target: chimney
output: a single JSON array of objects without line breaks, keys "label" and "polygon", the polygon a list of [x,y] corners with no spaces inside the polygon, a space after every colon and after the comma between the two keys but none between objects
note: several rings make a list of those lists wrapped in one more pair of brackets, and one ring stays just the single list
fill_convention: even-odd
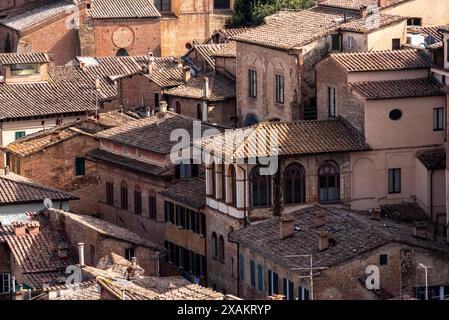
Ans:
[{"label": "chimney", "polygon": [[84,70],[85,66],[85,62],[81,61],[80,60],[79,66],[81,70]]},{"label": "chimney", "polygon": [[61,258],[67,258],[68,256],[68,248],[66,244],[64,243],[59,243],[57,248],[58,252],[58,257]]},{"label": "chimney", "polygon": [[55,130],[56,131],[52,131],[50,140],[52,141],[50,142],[54,142],[59,140],[60,139],[60,135],[59,131]]},{"label": "chimney", "polygon": [[167,102],[165,101],[161,101],[160,104],[160,112],[163,113],[167,112],[168,106],[167,107]]},{"label": "chimney", "polygon": [[28,232],[28,234],[32,235],[36,235],[39,234],[40,227],[40,223],[37,221],[31,221],[33,222],[29,222],[26,226],[26,228]]},{"label": "chimney", "polygon": [[415,223],[414,230],[414,237],[418,238],[427,239],[427,223],[424,221],[419,221]]},{"label": "chimney", "polygon": [[4,169],[4,174],[6,177],[9,173],[9,166],[5,166]]},{"label": "chimney", "polygon": [[360,8],[360,14],[362,17],[363,18],[367,18],[368,14],[368,7],[366,5],[362,5]]},{"label": "chimney", "polygon": [[154,70],[154,64],[155,60],[153,52],[149,52],[148,55],[147,60],[148,58],[148,74],[152,74]]},{"label": "chimney", "polygon": [[190,67],[187,66],[183,68],[183,80],[186,84],[190,79],[191,75]]},{"label": "chimney", "polygon": [[181,59],[177,59],[176,61],[177,65],[177,67],[181,69],[182,67],[183,69],[183,63]]},{"label": "chimney", "polygon": [[280,219],[280,236],[281,240],[283,240],[293,236],[294,232],[294,218],[289,215],[282,215]]},{"label": "chimney", "polygon": [[329,241],[329,236],[328,232],[324,230],[320,230],[318,234],[319,236],[319,251],[324,251],[328,249],[329,249],[330,244]]},{"label": "chimney", "polygon": [[370,216],[371,220],[377,220],[377,221],[381,220],[381,210],[378,208],[372,208],[374,209],[370,210]]},{"label": "chimney", "polygon": [[79,263],[80,267],[81,267],[85,266],[84,261],[84,243],[78,243],[79,255]]},{"label": "chimney", "polygon": [[208,77],[204,77],[204,90],[203,94],[205,99],[208,99],[210,95],[210,86],[209,79]]},{"label": "chimney", "polygon": [[12,227],[14,231],[15,236],[20,237],[22,237],[26,235],[26,229],[25,222],[21,221],[15,221],[12,223]]},{"label": "chimney", "polygon": [[390,0],[378,0],[378,2],[377,6],[380,8],[384,8],[390,5]]},{"label": "chimney", "polygon": [[325,214],[323,210],[319,209],[315,211],[315,227],[319,228],[320,227],[324,226],[326,221],[325,216]]}]

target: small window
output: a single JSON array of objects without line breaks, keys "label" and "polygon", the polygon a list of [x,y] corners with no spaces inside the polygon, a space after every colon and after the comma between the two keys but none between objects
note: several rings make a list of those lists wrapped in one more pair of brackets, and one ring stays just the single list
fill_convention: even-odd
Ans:
[{"label": "small window", "polygon": [[0,273],[0,294],[5,294],[10,293],[11,289],[11,285],[10,274],[8,273]]},{"label": "small window", "polygon": [[353,49],[355,46],[355,40],[353,36],[349,36],[348,39],[348,49]]},{"label": "small window", "polygon": [[106,185],[106,203],[111,206],[115,205],[114,204],[114,187],[113,183],[109,182],[107,182]]},{"label": "small window", "polygon": [[248,71],[248,93],[249,97],[254,98],[258,97],[257,96],[257,74],[256,70],[250,69]]},{"label": "small window", "polygon": [[276,103],[281,104],[285,103],[284,102],[284,77],[281,75],[275,75],[275,89],[276,99]]},{"label": "small window", "polygon": [[128,208],[128,189],[126,184],[122,184],[121,189],[121,209],[123,210],[127,210]]},{"label": "small window", "polygon": [[157,200],[155,196],[150,195],[148,196],[149,204],[149,218],[152,219],[156,219],[157,215]]},{"label": "small window", "polygon": [[422,20],[423,19],[414,17],[412,18],[408,18],[407,21],[407,25],[412,26],[421,26],[422,24]]},{"label": "small window", "polygon": [[335,51],[341,51],[341,36],[339,34],[335,34],[331,36],[332,38],[332,50]]},{"label": "small window", "polygon": [[156,8],[157,8],[159,12],[171,12],[171,0],[154,0],[154,4]]},{"label": "small window", "polygon": [[272,271],[273,270],[268,270],[268,291],[269,295],[272,295],[279,294],[279,278],[277,273]]},{"label": "small window", "polygon": [[175,111],[177,114],[181,114],[181,104],[178,100],[175,104]]},{"label": "small window", "polygon": [[388,169],[388,190],[389,194],[396,194],[401,193],[401,169],[399,168],[396,168],[392,169]]},{"label": "small window", "polygon": [[256,275],[255,264],[254,260],[250,260],[250,283],[253,288],[256,286]]},{"label": "small window", "polygon": [[129,56],[129,54],[127,50],[123,48],[122,48],[118,50],[116,54],[117,57],[120,57]]},{"label": "small window", "polygon": [[218,256],[218,238],[216,233],[214,231],[212,234],[212,258],[215,260],[217,260]]},{"label": "small window", "polygon": [[443,131],[444,129],[444,108],[434,108],[433,111],[433,130],[436,131]]},{"label": "small window", "polygon": [[402,115],[402,111],[398,109],[394,109],[392,110],[391,110],[389,114],[389,118],[394,121],[396,121],[400,119],[401,119]]},{"label": "small window", "polygon": [[135,247],[133,247],[125,249],[125,258],[130,261],[131,261],[133,257],[136,257],[135,252]]},{"label": "small window", "polygon": [[184,179],[185,178],[190,178],[198,176],[198,165],[194,164],[186,164],[182,163],[178,165],[177,165],[175,169],[175,176],[178,178]]},{"label": "small window", "polygon": [[286,296],[286,300],[293,300],[294,298],[294,285],[292,281],[286,278],[284,278],[283,280],[284,294],[285,298]]},{"label": "small window", "polygon": [[224,264],[225,262],[225,244],[223,236],[220,235],[218,241],[218,247],[219,259],[220,263]]},{"label": "small window", "polygon": [[258,290],[259,292],[263,292],[264,288],[263,279],[263,266],[259,264],[257,265],[258,281]]},{"label": "small window", "polygon": [[30,75],[39,73],[39,65],[37,64],[13,64],[15,65],[11,65],[11,74],[17,76],[26,75]]},{"label": "small window", "polygon": [[244,257],[241,253],[239,256],[239,266],[240,280],[244,280],[245,276],[245,264]]},{"label": "small window", "polygon": [[230,0],[214,0],[214,9],[230,9]]},{"label": "small window", "polygon": [[160,107],[160,103],[159,94],[157,91],[155,94],[154,92],[154,109],[155,111],[159,111]]},{"label": "small window", "polygon": [[336,117],[336,89],[334,88],[328,87],[328,111],[329,117]]},{"label": "small window", "polygon": [[310,296],[309,291],[308,289],[302,286],[299,286],[298,291],[298,299],[302,301],[310,300]]},{"label": "small window", "polygon": [[142,214],[142,193],[140,189],[141,188],[136,187],[134,191],[134,213],[140,215]]},{"label": "small window", "polygon": [[84,176],[85,174],[85,158],[79,157],[77,157],[75,161],[76,172],[76,176]]},{"label": "small window", "polygon": [[379,264],[380,266],[384,266],[388,265],[388,255],[384,254],[381,254],[379,257]]},{"label": "small window", "polygon": [[25,136],[26,135],[25,131],[19,131],[15,132],[15,138],[16,140],[20,138]]},{"label": "small window", "polygon": [[186,228],[185,227],[185,207],[179,206],[177,205],[175,209],[176,211],[176,226],[182,229]]},{"label": "small window", "polygon": [[174,210],[175,212],[174,204],[166,201],[164,204],[165,214],[165,222],[174,224],[175,222],[175,215]]},{"label": "small window", "polygon": [[199,104],[197,106],[197,119],[201,121],[202,121],[202,106],[203,105]]},{"label": "small window", "polygon": [[392,39],[392,50],[400,50],[401,48],[401,43],[400,39]]}]

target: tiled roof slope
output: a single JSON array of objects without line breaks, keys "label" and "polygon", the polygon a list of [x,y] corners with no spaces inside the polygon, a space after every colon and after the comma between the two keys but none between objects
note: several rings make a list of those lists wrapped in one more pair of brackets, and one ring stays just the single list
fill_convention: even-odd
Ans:
[{"label": "tiled roof slope", "polygon": [[[313,154],[355,151],[368,150],[369,146],[365,144],[364,140],[351,128],[341,120],[337,119],[333,120],[322,120],[287,122],[266,122],[242,129],[235,129],[229,136],[229,133],[208,137],[194,143],[203,145],[202,147],[218,155],[224,155],[231,156],[235,159],[250,158],[261,156]],[[264,143],[259,142],[263,139]]]},{"label": "tiled roof slope", "polygon": [[426,78],[424,79],[411,79],[399,80],[377,81],[353,83],[350,86],[368,100],[392,99],[399,98],[424,97],[431,96],[441,96],[445,95],[441,88],[443,87],[437,80]]},{"label": "tiled roof slope", "polygon": [[337,30],[340,23],[341,16],[305,10],[283,10],[271,16],[267,17],[264,24],[231,38],[234,40],[270,47],[278,48],[287,50],[300,47],[309,43],[327,34]]},{"label": "tiled roof slope", "polygon": [[205,99],[209,101],[221,101],[232,98],[236,98],[236,82],[218,73],[213,73],[215,74],[207,75],[209,79],[210,96],[206,98],[204,95],[204,77],[198,77],[192,78],[184,85],[179,86],[166,91],[165,94],[172,96],[182,97],[196,99]]},{"label": "tiled roof slope", "polygon": [[[193,132],[193,123],[195,119],[191,118],[168,111],[169,112],[160,113],[148,118],[138,120],[98,133],[97,136],[104,139],[136,147],[142,149],[163,154],[169,154],[173,146],[179,142],[170,140],[171,131],[178,129],[185,129],[191,136]],[[202,123],[201,127],[203,131],[214,127],[208,124]]]},{"label": "tiled roof slope", "polygon": [[340,30],[345,31],[360,33],[368,33],[390,25],[402,22],[408,19],[405,17],[392,15],[380,14],[380,18],[378,23],[372,23],[371,19],[369,16],[366,18],[360,18],[343,24],[340,28]]},{"label": "tiled roof slope", "polygon": [[227,43],[219,50],[217,51],[213,54],[213,58],[214,57],[235,58],[237,54],[236,51],[237,51],[236,47],[236,43],[235,41],[231,41]]},{"label": "tiled roof slope", "polygon": [[19,203],[38,203],[42,202],[47,198],[48,198],[54,201],[63,201],[74,200],[79,199],[73,195],[54,189],[43,186],[36,183],[34,183],[15,179],[4,176],[0,178],[0,206]]},{"label": "tiled roof slope", "polygon": [[171,185],[164,190],[160,194],[166,197],[187,205],[195,209],[203,207],[206,203],[206,185],[204,179],[198,178],[193,178],[191,179],[183,179]]},{"label": "tiled roof slope", "polygon": [[8,16],[0,20],[0,24],[4,25],[8,27],[19,31],[23,31],[57,16],[61,14],[72,14],[77,6],[75,1],[71,0],[58,0],[47,4],[39,5],[23,12],[15,13]]},{"label": "tiled roof slope", "polygon": [[[352,10],[359,10],[363,7],[373,6],[377,6],[378,4],[378,0],[326,0],[321,2],[319,5],[322,6],[327,6],[340,8]],[[412,0],[393,0],[389,1],[388,7],[391,6],[397,5]]]},{"label": "tiled roof slope", "polygon": [[[295,225],[300,228],[290,237],[281,241],[279,230],[280,218],[276,217],[266,221],[251,225],[243,229],[232,232],[229,236],[230,240],[235,241],[270,260],[288,268],[310,268],[310,262],[308,258],[303,259],[285,257],[296,255],[313,255],[314,267],[319,268],[328,268],[347,261],[381,246],[394,242],[419,247],[449,255],[449,247],[444,240],[434,241],[421,239],[413,237],[413,226],[405,223],[398,224],[388,219],[370,220],[369,215],[338,208],[318,206],[313,206],[291,213]],[[335,245],[324,251],[319,250],[318,231],[321,229],[327,231],[330,237],[335,240]],[[322,211],[325,215],[325,226],[317,228],[315,222],[315,214]],[[298,273],[306,273],[309,271],[305,270]]]},{"label": "tiled roof slope", "polygon": [[[23,236],[16,236],[12,226],[0,227],[0,231],[10,249],[21,274],[25,277],[27,284],[36,288],[42,288],[45,283],[56,284],[60,284],[54,282],[62,279],[65,284],[65,270],[67,266],[72,265],[76,263],[76,256],[71,247],[68,239],[64,233],[51,226],[48,217],[39,213],[31,213],[27,215],[29,220],[27,223],[35,222],[39,222],[39,233],[36,235],[31,235],[27,233]],[[62,246],[67,249],[68,254],[68,258],[58,258],[58,246]]]},{"label": "tiled roof slope", "polygon": [[195,45],[195,47],[191,50],[196,50],[211,67],[214,68],[215,66],[215,61],[213,58],[214,54],[219,51],[222,50],[225,45],[226,44],[197,44],[199,45]]},{"label": "tiled roof slope", "polygon": [[252,28],[243,27],[239,27],[241,28],[225,28],[216,30],[214,33],[218,33],[216,32],[223,34],[226,38],[230,38],[248,31]]},{"label": "tiled roof slope", "polygon": [[31,53],[0,53],[0,64],[5,65],[18,64],[41,63],[45,63],[49,62],[49,58],[47,54],[45,53],[38,52],[35,52]]},{"label": "tiled roof slope", "polygon": [[417,152],[416,157],[428,170],[445,169],[446,167],[446,150],[443,148],[440,148],[436,149],[424,150]]},{"label": "tiled roof slope", "polygon": [[400,70],[422,68],[428,68],[431,64],[429,57],[421,51],[417,50],[396,50],[392,51],[377,51],[353,53],[334,53],[329,56],[338,63],[348,72],[379,71]]},{"label": "tiled roof slope", "polygon": [[91,0],[91,9],[87,11],[89,15],[93,18],[99,19],[118,18],[157,18],[161,17],[161,15],[151,0]]}]

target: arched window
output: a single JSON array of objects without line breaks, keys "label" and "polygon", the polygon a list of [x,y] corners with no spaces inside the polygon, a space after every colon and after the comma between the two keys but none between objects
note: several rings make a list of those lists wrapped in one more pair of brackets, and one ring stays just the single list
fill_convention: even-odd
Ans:
[{"label": "arched window", "polygon": [[211,169],[211,180],[212,188],[211,196],[215,198],[216,196],[216,176],[215,163],[213,163]]},{"label": "arched window", "polygon": [[250,177],[251,199],[251,207],[266,207],[271,205],[271,176],[267,175],[260,175],[260,166],[254,168],[251,172]]},{"label": "arched window", "polygon": [[284,174],[284,202],[287,204],[299,204],[305,202],[305,172],[303,166],[299,164],[291,164],[285,169]]},{"label": "arched window", "polygon": [[336,201],[340,199],[340,178],[339,167],[335,162],[331,161],[327,161],[318,169],[319,191],[319,198],[320,202],[325,202]]},{"label": "arched window", "polygon": [[236,181],[237,183],[236,174],[235,168],[232,164],[229,169],[229,174],[231,181],[230,185],[231,189],[231,202],[232,206],[236,207],[237,201],[237,188]]},{"label": "arched window", "polygon": [[226,173],[225,166],[224,163],[221,167],[221,199],[225,201],[226,203]]},{"label": "arched window", "polygon": [[129,56],[129,54],[126,49],[121,48],[121,49],[118,50],[116,54],[116,56]]},{"label": "arched window", "polygon": [[121,209],[123,210],[127,210],[128,208],[128,187],[126,182],[124,180],[121,184]]},{"label": "arched window", "polygon": [[142,214],[142,194],[141,190],[139,186],[135,186],[134,189],[134,213],[140,215]]},{"label": "arched window", "polygon": [[202,120],[202,108],[201,104],[198,104],[197,107],[197,118],[198,120]]},{"label": "arched window", "polygon": [[181,114],[181,104],[178,100],[175,105],[175,112],[179,114]]},{"label": "arched window", "polygon": [[222,264],[223,263],[225,262],[225,245],[223,236],[220,235],[218,241],[218,248],[219,260]]},{"label": "arched window", "polygon": [[217,235],[214,231],[212,234],[212,258],[217,259],[218,255],[218,248]]}]

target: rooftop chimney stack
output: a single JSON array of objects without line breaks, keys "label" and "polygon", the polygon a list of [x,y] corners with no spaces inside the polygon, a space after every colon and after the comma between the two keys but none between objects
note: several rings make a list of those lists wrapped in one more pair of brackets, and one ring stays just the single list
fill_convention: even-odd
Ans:
[{"label": "rooftop chimney stack", "polygon": [[362,5],[360,8],[360,13],[362,17],[363,18],[367,18],[368,14],[368,7],[366,5]]},{"label": "rooftop chimney stack", "polygon": [[281,240],[283,240],[293,236],[294,232],[294,218],[288,215],[282,215],[280,219],[280,236]]},{"label": "rooftop chimney stack", "polygon": [[26,229],[25,222],[21,221],[15,221],[10,225],[12,225],[14,232],[15,236],[20,237],[22,237],[26,235]]},{"label": "rooftop chimney stack", "polygon": [[204,98],[208,99],[210,96],[210,84],[209,79],[208,77],[204,77]]},{"label": "rooftop chimney stack", "polygon": [[319,251],[324,251],[328,249],[329,249],[330,244],[329,240],[329,236],[328,232],[324,230],[320,230],[318,234],[319,236]]},{"label": "rooftop chimney stack", "polygon": [[35,235],[39,234],[40,227],[40,223],[37,221],[27,222],[26,228],[28,232],[29,235]]},{"label": "rooftop chimney stack", "polygon": [[187,66],[183,68],[183,81],[186,83],[190,80],[191,76],[191,74],[190,67]]},{"label": "rooftop chimney stack", "polygon": [[9,173],[9,166],[5,166],[4,169],[4,174],[6,177]]},{"label": "rooftop chimney stack", "polygon": [[149,52],[148,55],[148,74],[152,74],[154,70],[155,59],[154,56],[153,52]]},{"label": "rooftop chimney stack", "polygon": [[84,243],[78,243],[79,255],[79,263],[80,267],[84,267],[85,266],[84,257]]},{"label": "rooftop chimney stack", "polygon": [[319,228],[325,225],[326,221],[326,217],[324,211],[320,209],[319,209],[315,211],[315,225],[318,229]]}]

